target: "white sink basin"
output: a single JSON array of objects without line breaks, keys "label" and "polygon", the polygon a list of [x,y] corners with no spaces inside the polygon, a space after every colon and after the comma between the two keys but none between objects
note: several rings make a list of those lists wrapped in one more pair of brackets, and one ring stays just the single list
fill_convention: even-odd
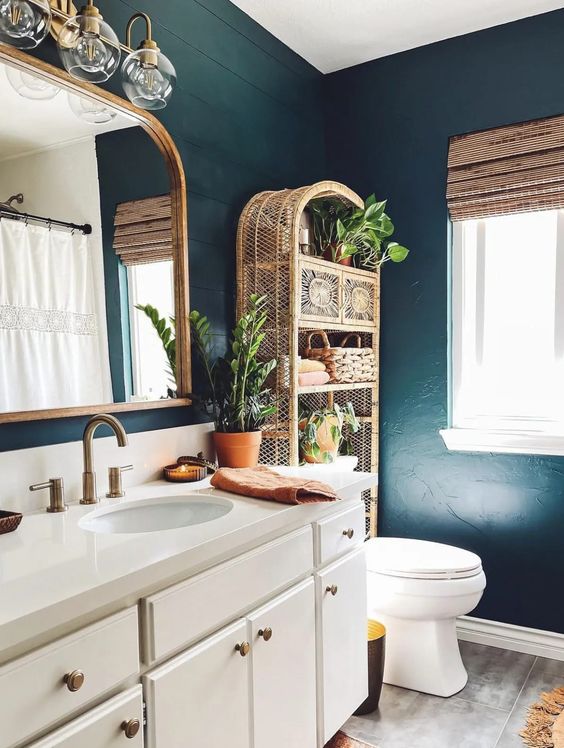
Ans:
[{"label": "white sink basin", "polygon": [[166,496],[149,500],[125,502],[116,506],[106,507],[91,512],[80,519],[79,526],[86,530],[99,533],[109,534],[142,533],[180,528],[209,522],[218,519],[233,510],[233,502],[226,499],[197,496],[192,497],[182,496]]}]

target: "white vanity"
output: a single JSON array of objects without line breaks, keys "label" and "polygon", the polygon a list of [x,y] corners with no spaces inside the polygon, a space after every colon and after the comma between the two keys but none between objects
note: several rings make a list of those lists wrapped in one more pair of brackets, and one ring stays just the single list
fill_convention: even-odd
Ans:
[{"label": "white vanity", "polygon": [[[128,490],[127,503],[107,501],[99,508],[72,505],[67,513],[27,515],[17,533],[0,539],[0,748],[19,746],[101,748],[126,745],[154,748],[320,748],[364,700],[367,686],[365,572],[363,543],[365,522],[361,492],[377,481],[375,474],[349,473],[329,477],[343,499],[337,503],[290,506],[237,497],[204,487],[198,491],[159,482]],[[130,533],[116,532],[113,523],[102,522],[94,532],[92,520],[110,509],[150,505],[154,496],[167,505],[189,501],[232,502],[232,509],[215,519],[170,530]]]}]

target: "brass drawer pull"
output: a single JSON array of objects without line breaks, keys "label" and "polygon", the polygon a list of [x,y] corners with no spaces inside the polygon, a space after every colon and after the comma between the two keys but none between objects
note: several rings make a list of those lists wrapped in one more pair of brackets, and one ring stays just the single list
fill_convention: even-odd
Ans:
[{"label": "brass drawer pull", "polygon": [[121,729],[124,733],[126,738],[131,739],[135,737],[138,733],[140,728],[140,720],[135,718],[122,722]]},{"label": "brass drawer pull", "polygon": [[343,531],[343,536],[345,536],[350,539],[352,539],[354,535],[354,530],[353,528],[349,528],[344,530]]},{"label": "brass drawer pull", "polygon": [[242,657],[244,657],[248,654],[250,650],[250,646],[249,642],[245,641],[235,646],[235,650],[239,652]]},{"label": "brass drawer pull", "polygon": [[77,669],[70,672],[65,675],[63,679],[67,687],[70,692],[75,692],[79,690],[83,685],[85,680],[85,676],[83,672]]},{"label": "brass drawer pull", "polygon": [[325,589],[326,593],[330,593],[333,597],[337,594],[338,590],[338,586],[336,585],[328,585]]},{"label": "brass drawer pull", "polygon": [[267,627],[258,631],[258,636],[263,638],[264,641],[267,642],[271,639],[273,633],[271,627]]}]

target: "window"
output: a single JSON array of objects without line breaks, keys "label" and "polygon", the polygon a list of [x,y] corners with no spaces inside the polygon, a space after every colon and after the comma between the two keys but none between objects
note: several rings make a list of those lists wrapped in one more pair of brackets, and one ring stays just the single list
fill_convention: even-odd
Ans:
[{"label": "window", "polygon": [[447,203],[453,229],[451,294],[450,428],[440,431],[448,448],[472,451],[513,452],[536,454],[564,454],[564,115],[451,137],[448,150]]},{"label": "window", "polygon": [[452,283],[451,392],[452,396],[451,427],[442,434],[449,448],[540,453],[564,453],[564,210],[547,210],[455,222],[453,226]]},{"label": "window", "polygon": [[161,318],[169,319],[175,315],[174,306],[174,281],[172,260],[167,261],[133,265],[128,266],[128,281],[131,328],[131,345],[134,399],[138,400],[167,398],[168,388],[176,389],[164,349],[158,334],[147,315],[134,308],[138,304],[144,305],[149,304],[157,308]]}]

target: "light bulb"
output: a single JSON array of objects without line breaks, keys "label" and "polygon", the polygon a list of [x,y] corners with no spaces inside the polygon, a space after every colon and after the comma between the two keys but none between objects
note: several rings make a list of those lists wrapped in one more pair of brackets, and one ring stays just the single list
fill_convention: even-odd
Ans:
[{"label": "light bulb", "polygon": [[108,107],[102,103],[92,99],[69,94],[68,99],[69,105],[74,114],[81,120],[93,124],[104,124],[110,122],[117,116],[117,112]]},{"label": "light bulb", "polygon": [[30,49],[36,47],[46,36],[50,28],[51,16],[50,4],[46,0],[0,0],[0,41],[7,43],[22,49]]},{"label": "light bulb", "polygon": [[103,70],[106,63],[107,55],[106,45],[97,35],[89,33],[85,33],[79,39],[75,52],[76,58],[83,70],[94,73],[98,72]]},{"label": "light bulb", "polygon": [[148,110],[156,110],[166,106],[172,94],[176,80],[176,74],[174,68],[166,56],[161,53],[155,44],[155,48],[141,48],[129,54],[124,61],[121,73],[124,90],[130,101],[141,108]]},{"label": "light bulb", "polygon": [[119,64],[121,53],[119,41],[115,33],[93,6],[84,7],[80,14],[71,18],[63,25],[57,41],[58,49],[61,60],[67,71],[75,78],[92,82],[104,82],[115,72]]},{"label": "light bulb", "polygon": [[14,90],[21,96],[25,98],[37,100],[47,100],[52,99],[62,90],[57,86],[44,79],[17,68],[6,65],[6,73],[8,81]]}]

